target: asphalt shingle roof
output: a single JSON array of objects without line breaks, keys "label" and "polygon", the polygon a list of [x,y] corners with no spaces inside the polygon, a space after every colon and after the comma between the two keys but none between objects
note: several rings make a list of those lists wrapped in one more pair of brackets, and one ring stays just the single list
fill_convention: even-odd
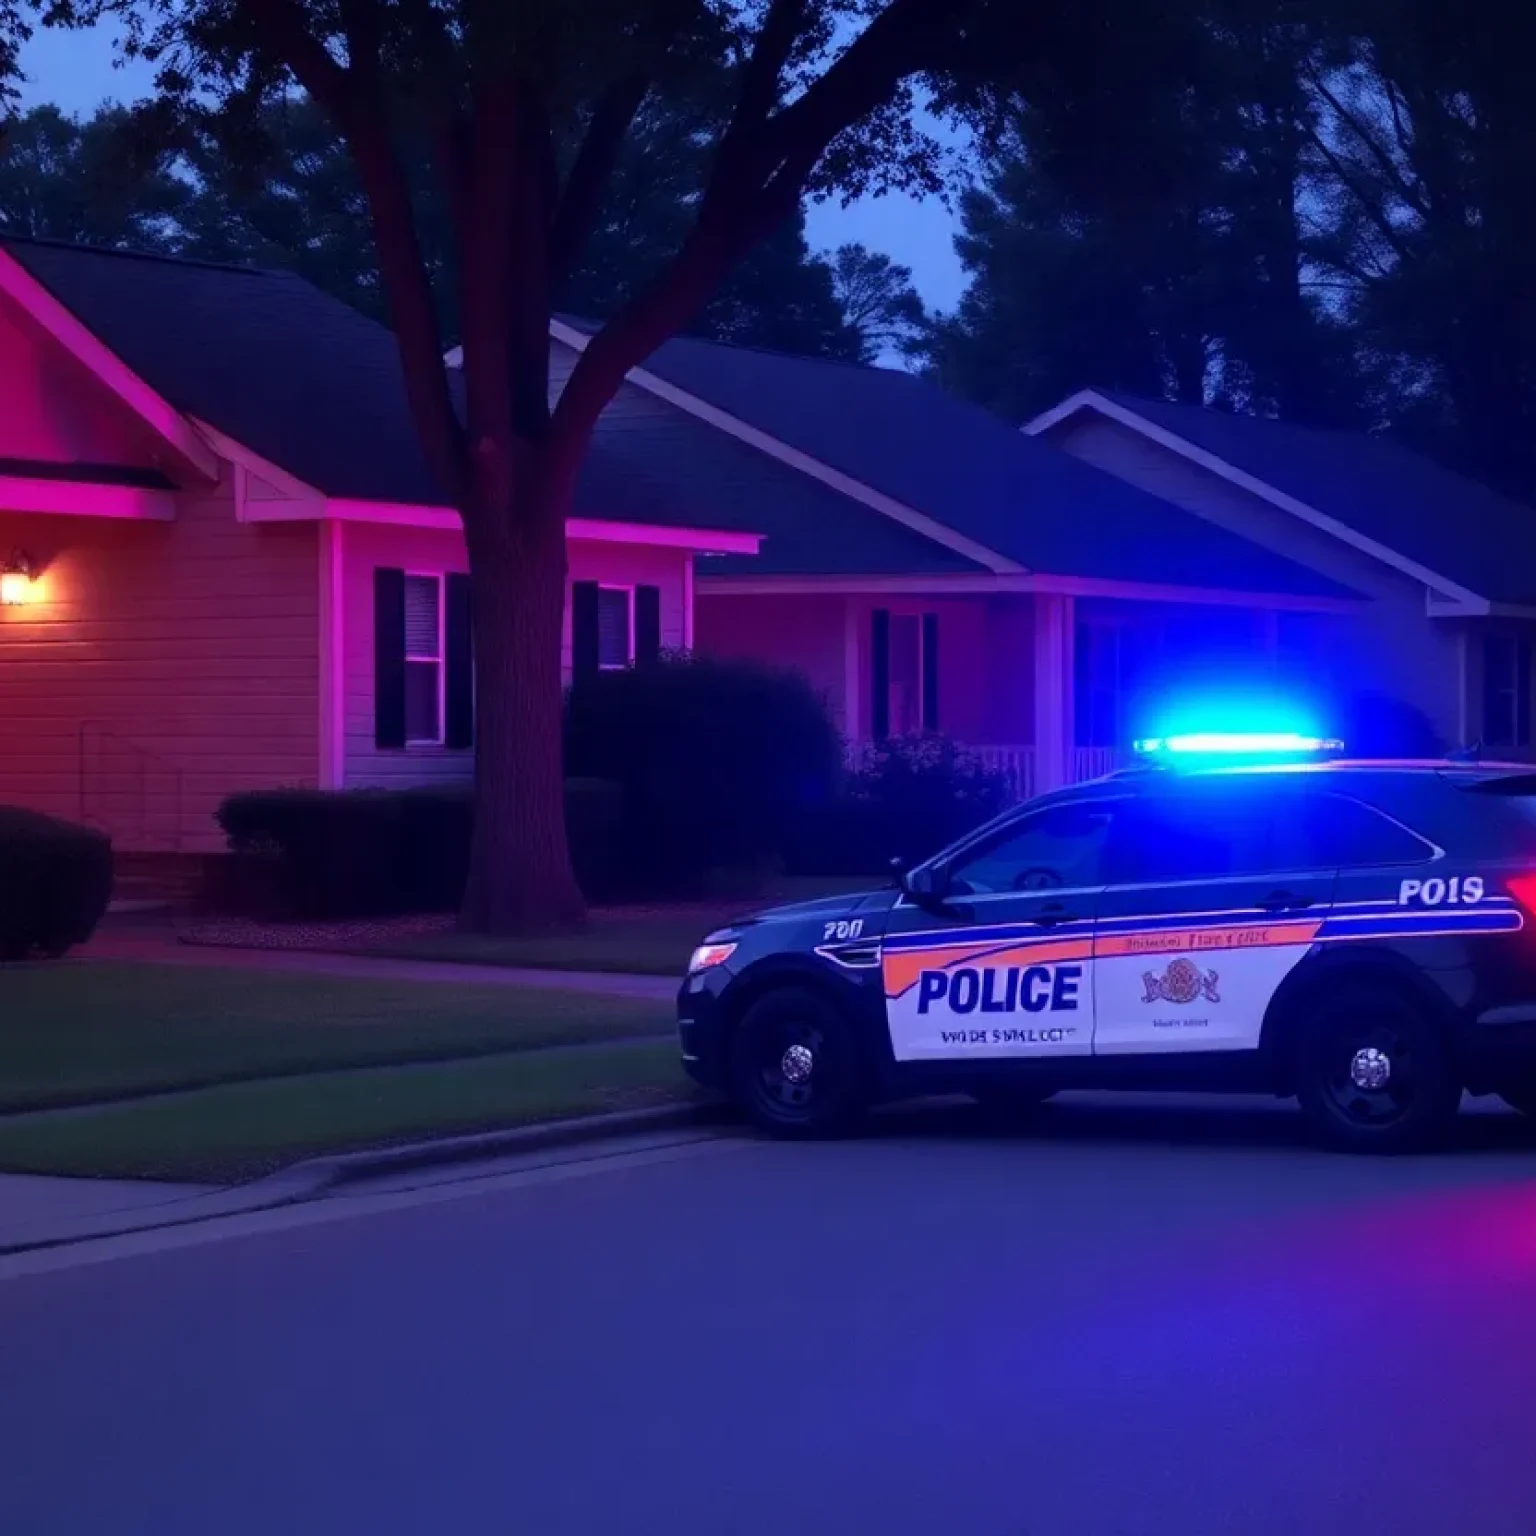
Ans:
[{"label": "asphalt shingle roof", "polygon": [[1190,405],[1172,404],[1105,390],[1102,396],[1375,542],[1492,602],[1536,602],[1536,511],[1392,441],[1374,435],[1310,427]]},{"label": "asphalt shingle roof", "polygon": [[[675,385],[1038,573],[1274,593],[1348,597],[1345,588],[1046,445],[906,374],[677,339],[665,345],[646,365]],[[418,446],[390,331],[292,274],[6,238],[0,244],[133,371],[170,402],[331,496],[431,505],[445,500]],[[976,563],[654,397],[629,384],[599,425],[578,486],[577,512],[589,518],[757,533],[766,537],[760,557],[727,557],[711,568],[767,575],[936,574],[977,571]]]},{"label": "asphalt shingle roof", "polygon": [[666,343],[642,365],[647,372],[1037,573],[1283,594],[1353,596],[1345,587],[1012,428],[998,418],[904,372],[795,357],[679,337]]}]

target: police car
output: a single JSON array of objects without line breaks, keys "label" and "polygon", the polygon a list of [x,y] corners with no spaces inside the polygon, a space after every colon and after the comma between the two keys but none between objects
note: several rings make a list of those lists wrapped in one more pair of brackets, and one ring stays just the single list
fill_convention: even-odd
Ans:
[{"label": "police car", "polygon": [[729,1094],[762,1130],[789,1137],[837,1133],[880,1100],[959,1092],[1006,1111],[1026,1109],[1067,1088],[1250,1090],[1297,1098],[1321,1137],[1340,1148],[1393,1151],[1429,1144],[1455,1114],[1465,1089],[1536,1111],[1536,767],[1473,761],[1348,761],[1339,742],[1302,736],[1207,734],[1140,742],[1138,767],[1022,804],[897,879],[892,889],[777,908],[710,934],[693,954],[678,998],[683,1062],[696,1081]]}]

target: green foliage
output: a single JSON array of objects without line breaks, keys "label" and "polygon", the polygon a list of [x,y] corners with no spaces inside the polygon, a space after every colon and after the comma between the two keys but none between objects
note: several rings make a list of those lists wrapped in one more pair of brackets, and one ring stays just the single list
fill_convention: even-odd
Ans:
[{"label": "green foliage", "polygon": [[929,322],[924,305],[914,286],[911,269],[856,242],[839,246],[832,260],[832,282],[844,323],[858,338],[858,361],[872,363],[888,353],[911,353]]},{"label": "green foliage", "polygon": [[176,244],[178,224],[187,211],[192,188],[173,173],[169,151],[152,149],[146,154],[128,109],[108,104],[87,120],[66,115],[53,105],[42,105],[16,117],[7,125],[0,147],[0,228],[6,233],[115,248],[163,250]]},{"label": "green foliage", "polygon": [[[240,792],[225,799],[216,814],[234,861],[214,868],[210,903],[223,910],[270,918],[319,920],[444,911],[456,908],[465,887],[474,817],[473,794],[466,788],[328,791],[293,789]],[[578,879],[590,900],[612,898],[621,882],[613,860],[619,840],[620,793],[611,785],[573,780],[566,785],[566,817]]]},{"label": "green foliage", "polygon": [[940,733],[915,733],[868,746],[857,760],[835,799],[810,807],[795,825],[786,860],[790,874],[884,878],[894,857],[915,864],[989,820],[1007,805],[1007,780],[985,768],[976,755]]},{"label": "green foliage", "polygon": [[568,772],[623,784],[625,792],[625,863],[652,888],[683,895],[700,892],[715,875],[761,871],[776,862],[800,814],[832,799],[840,770],[841,748],[822,701],[800,674],[747,663],[675,655],[653,666],[603,673],[572,688],[566,709],[566,760]]},{"label": "green foliage", "polygon": [[91,936],[109,904],[114,879],[110,840],[101,832],[22,809],[0,806],[0,962],[59,956]]}]

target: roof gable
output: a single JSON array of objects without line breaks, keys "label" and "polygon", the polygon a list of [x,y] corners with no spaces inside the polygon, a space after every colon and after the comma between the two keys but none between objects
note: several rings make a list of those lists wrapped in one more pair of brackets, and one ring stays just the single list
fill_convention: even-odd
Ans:
[{"label": "roof gable", "polygon": [[1520,605],[1536,602],[1536,511],[1391,441],[1370,434],[1315,428],[1196,406],[1149,400],[1115,391],[1084,391],[1026,428],[1040,432],[1084,409],[1099,411],[1223,472],[1295,515],[1303,515],[1384,561],[1465,602]]},{"label": "roof gable", "polygon": [[[657,380],[672,399],[694,401],[925,515],[1033,574],[1189,587],[1192,568],[1201,571],[1200,586],[1246,592],[1339,598],[1357,595],[1325,577],[1017,431],[986,411],[955,399],[925,380],[899,371],[794,357],[680,337],[664,344],[631,377],[648,388]],[[575,331],[591,333],[587,322],[563,321]]]}]

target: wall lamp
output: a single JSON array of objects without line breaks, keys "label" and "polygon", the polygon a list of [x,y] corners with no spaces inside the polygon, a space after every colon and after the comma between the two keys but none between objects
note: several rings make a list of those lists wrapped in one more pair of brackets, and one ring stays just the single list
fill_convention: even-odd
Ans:
[{"label": "wall lamp", "polygon": [[21,605],[28,601],[36,574],[36,567],[30,556],[23,551],[15,551],[0,566],[0,605],[11,606]]}]

